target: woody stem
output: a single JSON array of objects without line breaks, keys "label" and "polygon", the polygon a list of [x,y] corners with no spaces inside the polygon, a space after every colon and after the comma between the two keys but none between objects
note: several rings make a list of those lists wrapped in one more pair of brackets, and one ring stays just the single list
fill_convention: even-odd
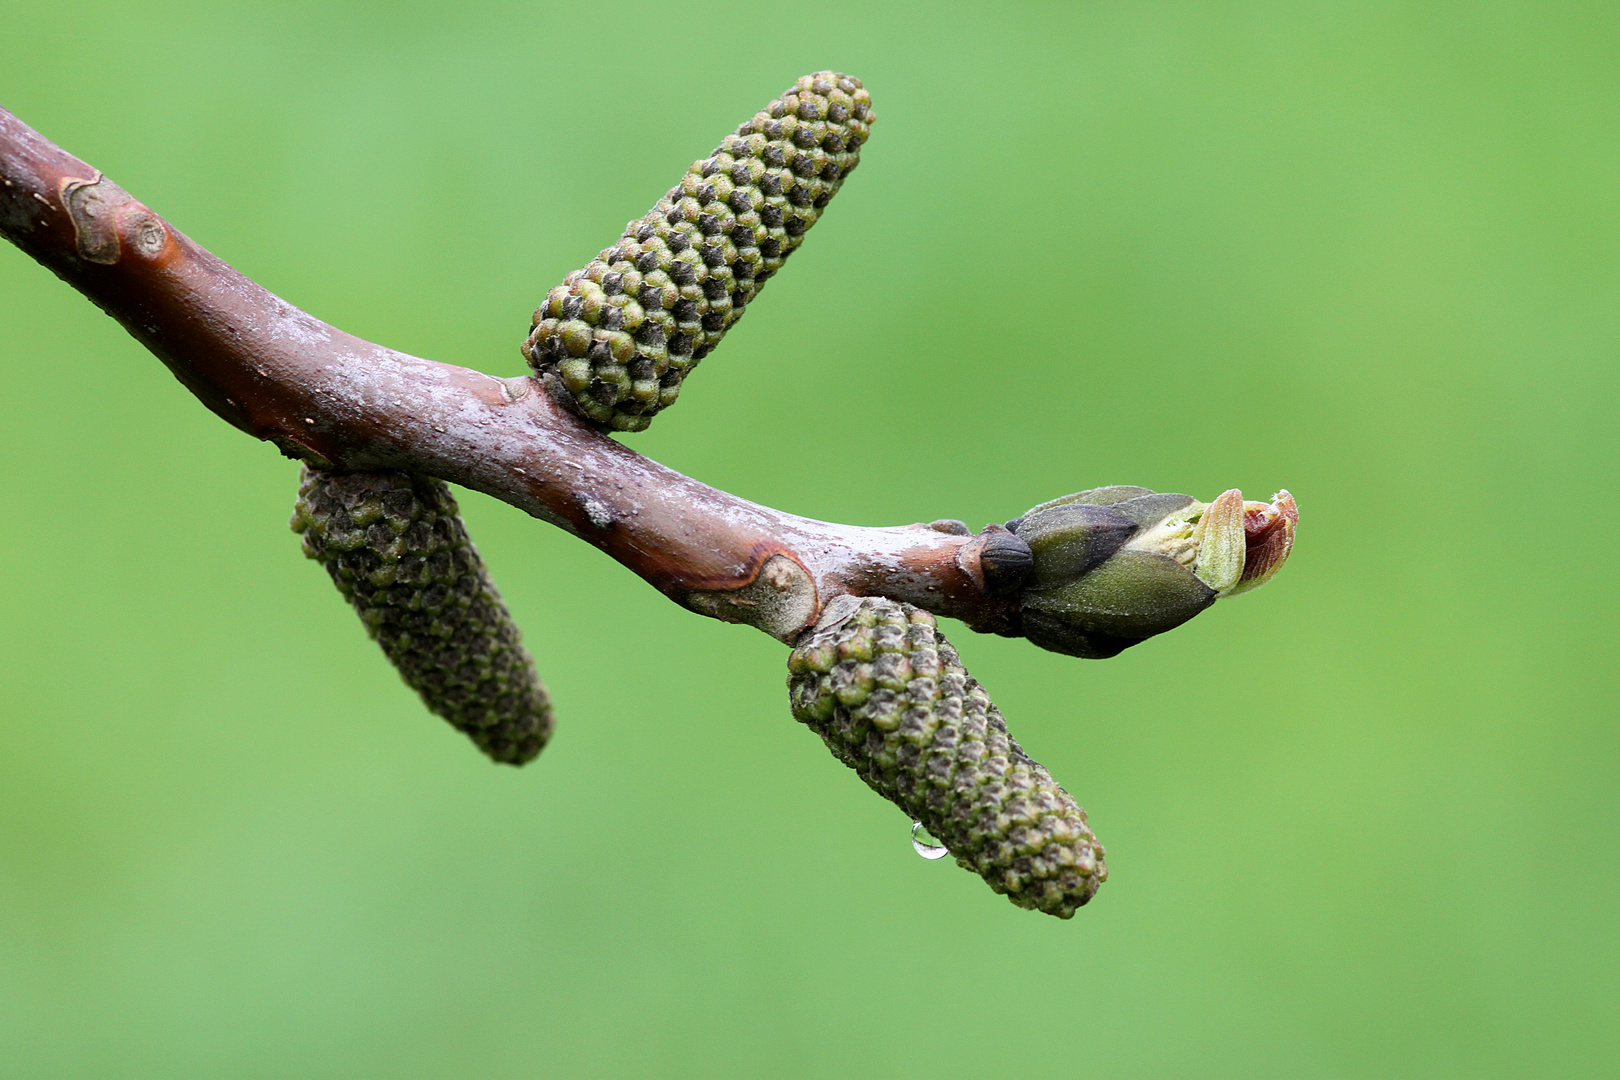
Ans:
[{"label": "woody stem", "polygon": [[1016,621],[1015,604],[985,591],[977,555],[982,540],[920,527],[866,528],[815,521],[755,504],[677,473],[612,440],[560,408],[535,378],[505,379],[404,354],[350,335],[307,314],[244,276],[173,227],[92,167],[67,153],[0,108],[0,233],[94,302],[165,363],[185,387],[222,419],[289,454],[328,469],[397,469],[431,475],[492,495],[595,545],[678,602],[712,617],[749,624],[786,641],[814,622],[827,601],[840,594],[889,596],[989,631],[1009,631]]}]

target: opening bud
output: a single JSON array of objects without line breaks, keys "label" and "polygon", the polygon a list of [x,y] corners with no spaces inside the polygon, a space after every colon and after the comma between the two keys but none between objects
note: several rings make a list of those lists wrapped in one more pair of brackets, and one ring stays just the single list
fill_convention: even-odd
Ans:
[{"label": "opening bud", "polygon": [[1285,489],[1277,492],[1269,503],[1244,502],[1244,525],[1246,540],[1246,560],[1240,581],[1221,595],[1232,596],[1250,591],[1271,580],[1291,552],[1298,521],[1297,505],[1289,492]]},{"label": "opening bud", "polygon": [[1043,648],[1085,658],[1105,658],[1187,621],[1222,597],[1248,591],[1272,577],[1291,549],[1298,510],[1285,490],[1270,503],[1244,502],[1240,490],[1229,490],[1208,504],[1181,494],[1153,492],[1146,488],[1117,486],[1084,491],[1039,505],[1006,526],[1029,546],[1033,562],[1020,598],[1024,635]]}]

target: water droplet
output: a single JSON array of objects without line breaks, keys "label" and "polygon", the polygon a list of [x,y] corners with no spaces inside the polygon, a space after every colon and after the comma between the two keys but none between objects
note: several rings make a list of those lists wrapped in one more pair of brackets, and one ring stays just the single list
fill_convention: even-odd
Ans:
[{"label": "water droplet", "polygon": [[947,848],[938,844],[937,840],[925,829],[920,821],[915,821],[911,829],[911,843],[918,854],[925,859],[934,860],[940,859],[950,853]]}]

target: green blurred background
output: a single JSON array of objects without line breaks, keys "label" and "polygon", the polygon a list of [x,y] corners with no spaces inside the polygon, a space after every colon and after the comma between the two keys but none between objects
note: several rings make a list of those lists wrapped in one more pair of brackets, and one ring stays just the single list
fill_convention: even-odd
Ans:
[{"label": "green blurred background", "polygon": [[962,652],[1028,746],[1091,810],[1113,877],[1070,923],[1014,909],[969,873],[913,855],[906,823],[788,716],[780,644],[682,611],[586,545],[479,494],[463,508],[560,706],[558,738],[529,769],[495,768],[415,703],[287,527],[297,467],[214,419],[109,319],[8,245],[0,253],[0,456],[8,481],[0,584],[0,1076],[21,1078],[690,1077],[1592,1077],[1620,1053],[1620,760],[1613,651],[1620,162],[1620,10],[1611,3],[1191,3],[763,5],[221,2],[41,5],[2,0],[0,101],[245,272],[322,318],[393,347],[508,375],[542,292],[609,242],[720,136],[805,72],[832,67],[865,79],[880,117],[861,168],[807,244],[637,449],[716,486],[799,514],[872,525],[961,516],[977,527],[1076,488],[1123,482],[1192,493],[1295,491],[1304,515],[1294,559],[1273,585],[1109,662],[1081,662],[954,628]]}]

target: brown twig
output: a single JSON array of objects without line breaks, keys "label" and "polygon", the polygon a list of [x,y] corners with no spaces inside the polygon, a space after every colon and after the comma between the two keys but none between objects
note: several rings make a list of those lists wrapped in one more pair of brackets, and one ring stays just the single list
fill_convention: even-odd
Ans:
[{"label": "brown twig", "polygon": [[753,625],[784,641],[813,625],[826,603],[838,595],[887,596],[995,633],[1016,629],[1016,601],[990,594],[978,556],[987,539],[924,526],[868,528],[820,522],[760,506],[683,476],[606,437],[559,407],[535,378],[504,379],[402,353],[362,340],[311,317],[244,276],[185,236],[92,167],[76,159],[4,110],[0,110],[0,232],[115,318],[209,408],[236,427],[326,469],[397,469],[434,476],[493,495],[598,546],[677,602],[711,617]]}]

